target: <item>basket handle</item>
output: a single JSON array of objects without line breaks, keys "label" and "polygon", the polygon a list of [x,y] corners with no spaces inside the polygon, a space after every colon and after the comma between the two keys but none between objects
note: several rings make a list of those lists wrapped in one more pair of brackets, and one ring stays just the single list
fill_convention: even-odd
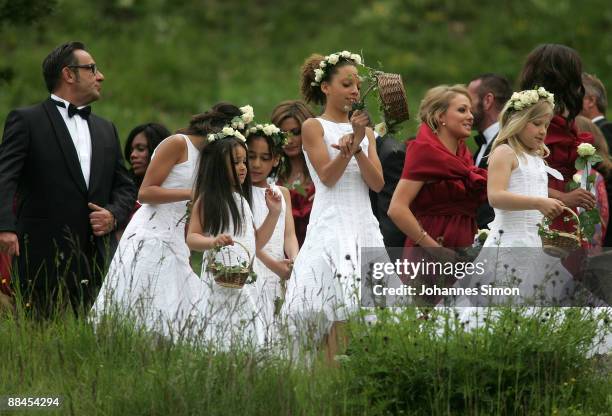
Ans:
[{"label": "basket handle", "polygon": [[575,223],[575,230],[572,234],[576,235],[580,240],[581,238],[580,225],[580,221],[578,215],[573,210],[566,206],[564,206],[562,211],[566,211],[570,213]]},{"label": "basket handle", "polygon": [[[241,243],[238,241],[234,240],[233,243],[238,245],[244,250],[247,255],[249,260],[249,264],[248,268],[252,271],[253,269],[253,265],[255,257],[255,256],[251,254],[247,248]],[[209,264],[213,257],[213,250],[209,250],[207,255]],[[222,248],[226,246],[221,247]]]}]

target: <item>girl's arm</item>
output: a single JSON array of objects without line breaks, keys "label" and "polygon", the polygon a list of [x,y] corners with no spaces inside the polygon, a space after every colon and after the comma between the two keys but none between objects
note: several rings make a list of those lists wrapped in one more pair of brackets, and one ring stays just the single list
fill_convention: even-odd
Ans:
[{"label": "girl's arm", "polygon": [[189,200],[191,199],[191,189],[170,189],[162,188],[161,185],[166,179],[171,169],[182,160],[186,158],[187,149],[185,141],[183,137],[178,135],[174,135],[162,142],[156,149],[155,156],[151,161],[147,169],[141,186],[138,195],[138,200],[142,203],[158,204]]},{"label": "girl's arm", "polygon": [[256,250],[261,250],[270,239],[274,231],[282,208],[281,201],[282,196],[275,193],[271,188],[267,188],[265,194],[266,204],[268,208],[268,214],[260,226],[261,227],[255,229]]},{"label": "girl's arm", "polygon": [[307,119],[302,126],[302,141],[304,149],[317,174],[325,186],[332,187],[340,178],[344,172],[351,158],[344,157],[341,152],[333,159],[330,158],[327,147],[323,139],[324,131],[319,121],[315,119]]},{"label": "girl's arm", "polygon": [[200,218],[200,199],[198,198],[192,208],[192,214],[190,219],[186,241],[187,244],[190,249],[196,251],[203,251],[211,249],[217,246],[233,245],[233,241],[231,236],[227,234],[221,234],[215,237],[209,236],[204,236],[202,226],[203,218]]},{"label": "girl's arm", "polygon": [[295,232],[294,219],[293,220],[292,210],[291,199],[289,191],[284,187],[279,187],[280,190],[285,200],[286,207],[285,218],[284,243],[284,251],[288,259],[292,260],[296,258],[299,250],[299,246]]},{"label": "girl's arm", "polygon": [[405,179],[400,179],[392,197],[387,214],[401,231],[418,245],[422,247],[441,247],[436,241],[424,231],[409,207],[412,202],[416,197],[423,186],[424,182]]},{"label": "girl's arm", "polygon": [[564,206],[562,202],[556,199],[545,197],[540,197],[521,195],[507,191],[510,178],[511,172],[518,167],[518,161],[514,151],[508,145],[501,145],[490,155],[488,171],[487,190],[489,203],[492,207],[505,210],[537,210],[547,217],[553,218],[561,213]]},{"label": "girl's arm", "polygon": [[257,250],[257,258],[269,269],[274,273],[280,277],[284,279],[289,279],[292,269],[292,260],[289,259],[277,260],[274,259],[262,250]]},{"label": "girl's arm", "polygon": [[362,177],[370,189],[376,192],[380,192],[383,188],[385,184],[381,164],[377,154],[375,137],[373,132],[370,128],[366,128],[366,135],[369,142],[368,151],[368,155],[366,155],[361,151],[354,155],[358,163]]}]

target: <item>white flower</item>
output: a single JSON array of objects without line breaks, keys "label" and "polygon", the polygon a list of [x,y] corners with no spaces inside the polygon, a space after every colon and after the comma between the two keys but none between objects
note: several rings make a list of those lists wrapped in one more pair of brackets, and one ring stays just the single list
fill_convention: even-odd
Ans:
[{"label": "white flower", "polygon": [[274,126],[269,124],[266,124],[263,129],[264,134],[267,136],[272,136],[274,133]]},{"label": "white flower", "polygon": [[361,65],[362,63],[361,56],[357,54],[351,54],[350,57],[350,59],[354,61],[356,64]]},{"label": "white flower", "polygon": [[311,81],[311,86],[317,86],[318,84],[317,83],[313,81],[312,83]]},{"label": "white flower", "polygon": [[325,68],[327,64],[325,60],[322,60],[319,65],[320,68]]},{"label": "white flower", "polygon": [[379,137],[384,137],[387,133],[387,126],[385,122],[381,122],[374,127],[374,130]]},{"label": "white flower", "polygon": [[234,129],[230,127],[226,126],[227,127],[223,127],[223,128],[221,131],[222,134],[226,136],[232,136],[234,133]]},{"label": "white flower", "polygon": [[581,183],[582,175],[578,173],[577,173],[573,175],[572,180],[576,183]]},{"label": "white flower", "polygon": [[594,146],[588,143],[583,143],[578,146],[577,151],[580,157],[586,157],[594,155],[596,150]]},{"label": "white flower", "polygon": [[216,139],[216,135],[214,134],[209,134],[207,139],[209,143],[211,143],[215,141]]},{"label": "white flower", "polygon": [[518,92],[513,92],[512,97],[511,95],[511,100],[514,101],[519,100],[520,98],[520,96]]},{"label": "white flower", "polygon": [[238,131],[235,131],[232,135],[241,141],[244,142],[246,142],[246,138]]},{"label": "white flower", "polygon": [[257,130],[257,128],[256,127],[252,127],[248,130],[250,134],[251,133],[255,133]]},{"label": "white flower", "polygon": [[540,96],[545,97],[549,94],[544,87],[539,87],[537,91]]},{"label": "white flower", "polygon": [[516,101],[513,106],[514,108],[515,109],[520,111],[521,110],[525,107],[524,106],[521,101]]},{"label": "white flower", "polygon": [[322,69],[318,68],[314,70],[315,74],[315,80],[316,82],[320,82],[322,79],[324,75],[324,71]]},{"label": "white flower", "polygon": [[348,51],[345,50],[341,52],[340,55],[343,58],[349,58],[351,57],[351,53]]},{"label": "white flower", "polygon": [[256,129],[261,130],[263,129],[263,125],[261,124],[257,124],[256,127]]},{"label": "white flower", "polygon": [[336,54],[331,54],[327,60],[331,65],[333,65],[337,64],[339,60],[339,56]]}]

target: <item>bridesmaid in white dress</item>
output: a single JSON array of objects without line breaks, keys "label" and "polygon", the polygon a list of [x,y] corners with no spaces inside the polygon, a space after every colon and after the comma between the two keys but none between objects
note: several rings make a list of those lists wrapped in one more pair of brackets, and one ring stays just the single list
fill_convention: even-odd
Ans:
[{"label": "bridesmaid in white dress", "polygon": [[241,111],[233,105],[220,103],[207,112],[193,117],[188,127],[162,141],[155,151],[139,192],[139,200],[143,205],[134,215],[124,232],[92,311],[95,321],[101,314],[115,311],[128,316],[149,329],[173,336],[186,335],[192,322],[189,318],[195,311],[195,306],[200,300],[199,280],[190,267],[189,260],[190,253],[185,241],[185,228],[187,204],[191,199],[199,151],[204,144],[205,138],[212,130],[229,122],[235,117],[241,115]]},{"label": "bridesmaid in white dress", "polygon": [[294,334],[298,342],[310,342],[326,336],[326,357],[331,360],[338,349],[338,342],[345,342],[344,325],[350,314],[358,310],[362,260],[361,247],[384,247],[384,242],[370,204],[369,189],[378,192],[384,185],[382,170],[377,154],[373,131],[367,127],[369,120],[365,112],[357,110],[349,117],[352,105],[360,100],[360,80],[356,67],[361,61],[360,55],[345,53],[327,56],[313,55],[307,59],[302,69],[301,91],[306,101],[325,106],[321,117],[306,120],[302,127],[302,140],[307,163],[316,191],[312,210],[305,240],[296,259],[292,276],[288,283],[285,307],[290,332]]},{"label": "bridesmaid in white dress", "polygon": [[249,129],[247,138],[250,175],[252,183],[253,209],[254,218],[256,227],[260,227],[269,212],[265,199],[266,189],[272,189],[275,193],[283,195],[281,213],[271,238],[268,242],[257,254],[257,260],[259,274],[256,285],[257,291],[257,303],[267,340],[271,341],[275,338],[276,332],[277,317],[285,297],[286,281],[290,276],[294,260],[298,253],[299,248],[293,220],[290,193],[286,188],[268,183],[268,178],[274,175],[279,165],[281,156],[286,139],[286,133],[281,132],[279,128],[272,124],[256,125]]},{"label": "bridesmaid in white dress", "polygon": [[256,230],[251,209],[251,183],[248,173],[247,151],[244,135],[228,126],[218,133],[209,135],[201,156],[196,186],[195,201],[186,242],[192,250],[204,251],[201,277],[203,281],[202,303],[198,305],[200,319],[199,326],[202,331],[204,340],[219,349],[227,350],[237,347],[260,347],[266,342],[260,314],[256,303],[257,291],[254,284],[247,284],[240,288],[228,287],[218,283],[208,268],[210,261],[219,262],[225,267],[247,265],[259,249],[269,241],[274,231],[281,209],[281,198],[270,190],[266,192],[265,199],[269,213]]}]

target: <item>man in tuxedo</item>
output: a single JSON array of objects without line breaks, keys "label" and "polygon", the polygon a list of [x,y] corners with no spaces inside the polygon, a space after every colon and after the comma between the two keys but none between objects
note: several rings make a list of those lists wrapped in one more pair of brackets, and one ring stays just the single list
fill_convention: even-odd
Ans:
[{"label": "man in tuxedo", "polygon": [[[373,212],[379,222],[379,225],[384,241],[386,247],[403,247],[406,237],[404,233],[398,228],[388,216],[387,213],[391,199],[402,173],[405,157],[405,151],[406,145],[404,141],[398,141],[390,132],[381,137],[377,135],[376,142],[377,151],[383,170],[383,175],[385,184],[382,190],[377,193],[370,190],[370,198]],[[401,253],[388,252],[393,262],[396,256],[392,255]]]},{"label": "man in tuxedo", "polygon": [[595,76],[587,73],[583,73],[582,76],[583,85],[585,89],[585,94],[583,100],[583,107],[581,113],[584,116],[588,118],[599,127],[603,134],[610,150],[612,147],[612,122],[606,120],[605,116],[607,108],[607,97],[605,88],[602,82]]},{"label": "man in tuxedo", "polygon": [[[38,105],[11,111],[7,117],[0,151],[0,250],[18,258],[18,285],[24,304],[42,316],[47,316],[56,308],[61,309],[67,301],[77,311],[93,302],[101,283],[106,265],[116,247],[113,229],[126,223],[135,201],[136,189],[125,168],[115,126],[110,122],[92,114],[89,104],[99,99],[103,76],[92,57],[81,42],[68,42],[56,48],[43,60],[43,74],[50,97]],[[16,213],[13,212],[13,199],[16,195]]]},{"label": "man in tuxedo", "polygon": [[[491,73],[486,73],[474,78],[468,85],[468,91],[472,100],[472,111],[474,118],[473,127],[479,132],[475,139],[479,147],[474,156],[474,162],[476,166],[486,169],[488,158],[493,142],[499,131],[499,116],[506,102],[512,96],[512,89],[510,84],[506,78],[500,75]],[[494,219],[494,211],[487,202],[478,208],[477,213],[477,223],[479,229],[488,228],[488,224]]]}]

